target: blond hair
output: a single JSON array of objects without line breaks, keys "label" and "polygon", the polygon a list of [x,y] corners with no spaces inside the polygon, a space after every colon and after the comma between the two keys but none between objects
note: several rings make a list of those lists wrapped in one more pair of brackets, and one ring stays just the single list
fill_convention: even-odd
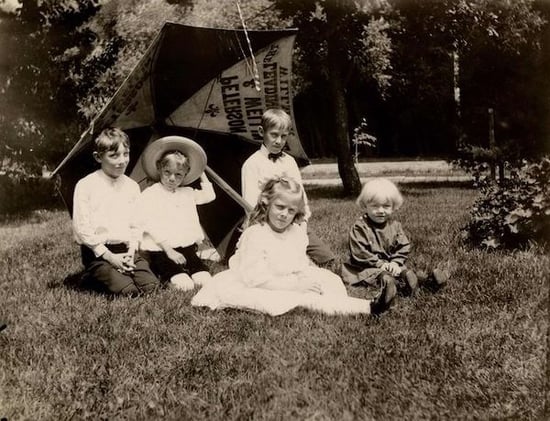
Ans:
[{"label": "blond hair", "polygon": [[268,109],[262,114],[261,126],[265,132],[266,131],[274,127],[279,128],[285,130],[290,130],[292,127],[292,121],[290,115],[282,109]]},{"label": "blond hair", "polygon": [[299,199],[297,212],[294,218],[293,222],[300,223],[304,220],[305,214],[305,202],[304,193],[301,185],[291,177],[278,177],[269,180],[264,186],[256,204],[248,219],[246,226],[250,226],[258,223],[262,224],[267,222],[269,208],[274,201],[283,194],[286,194],[295,196]]},{"label": "blond hair", "polygon": [[382,202],[390,201],[394,210],[399,209],[403,203],[403,198],[399,190],[395,184],[386,178],[375,178],[366,182],[363,187],[361,192],[357,198],[356,203],[361,209],[365,209],[367,204],[375,202]]}]

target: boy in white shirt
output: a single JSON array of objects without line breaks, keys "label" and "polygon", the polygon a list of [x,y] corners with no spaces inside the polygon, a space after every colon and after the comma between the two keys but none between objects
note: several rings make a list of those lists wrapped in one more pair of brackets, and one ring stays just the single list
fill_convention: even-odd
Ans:
[{"label": "boy in white shirt", "polygon": [[124,174],[129,162],[129,137],[119,128],[109,128],[102,131],[95,141],[94,159],[100,164],[101,168],[81,179],[76,185],[74,193],[73,230],[76,242],[81,245],[81,253],[87,279],[98,286],[104,292],[125,295],[136,295],[156,289],[159,285],[159,281],[151,271],[148,262],[136,252],[141,233],[135,218],[136,204],[141,192],[137,183]]},{"label": "boy in white shirt", "polygon": [[[241,170],[242,194],[244,200],[254,209],[262,190],[268,180],[280,177],[289,177],[297,181],[303,188],[303,184],[300,171],[293,157],[283,152],[292,124],[291,117],[283,109],[268,109],[263,113],[261,126],[257,129],[263,137],[263,143],[259,150],[250,156],[244,163]],[[309,243],[307,249],[308,256],[317,264],[324,265],[336,259],[333,253],[308,227],[308,235]],[[305,204],[305,222],[312,216],[304,190]]]}]

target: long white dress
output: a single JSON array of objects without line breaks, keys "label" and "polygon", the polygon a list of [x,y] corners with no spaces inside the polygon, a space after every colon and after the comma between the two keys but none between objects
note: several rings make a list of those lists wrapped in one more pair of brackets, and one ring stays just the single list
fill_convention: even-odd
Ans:
[{"label": "long white dress", "polygon": [[[299,306],[329,314],[370,314],[370,300],[348,297],[345,287],[340,277],[330,271],[314,266],[307,257],[306,252],[308,241],[305,225],[292,224],[282,233],[275,232],[266,224],[257,224],[247,228],[241,236],[236,253],[229,261],[229,269],[219,273],[192,298],[191,305],[196,306],[205,306],[211,309],[236,308],[262,312],[275,316],[285,313]],[[319,284],[322,294],[292,290],[272,289],[278,281],[287,285],[296,285],[305,278],[314,280]]]}]

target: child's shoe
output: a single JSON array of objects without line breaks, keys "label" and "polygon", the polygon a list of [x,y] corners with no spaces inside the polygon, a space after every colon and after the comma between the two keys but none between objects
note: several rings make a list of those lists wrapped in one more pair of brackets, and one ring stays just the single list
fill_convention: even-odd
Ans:
[{"label": "child's shoe", "polygon": [[428,282],[430,277],[427,272],[426,272],[422,270],[417,270],[416,273],[418,281],[419,287],[421,287]]},{"label": "child's shoe", "polygon": [[188,275],[184,273],[180,273],[180,274],[175,275],[170,278],[170,287],[174,289],[185,291],[192,290],[194,287],[194,283],[192,279]]},{"label": "child's shoe", "polygon": [[404,284],[405,291],[405,295],[409,296],[413,296],[416,294],[419,284],[417,276],[414,271],[410,270],[411,269],[406,269],[399,275]]},{"label": "child's shoe", "polygon": [[432,273],[433,285],[433,286],[437,291],[446,285],[450,277],[449,273],[445,270],[438,269],[434,269]]},{"label": "child's shoe", "polygon": [[372,315],[379,315],[389,309],[393,300],[395,297],[397,292],[395,280],[392,276],[388,275],[384,275],[381,277],[382,285],[382,289],[379,295],[375,299],[371,301],[370,309]]}]

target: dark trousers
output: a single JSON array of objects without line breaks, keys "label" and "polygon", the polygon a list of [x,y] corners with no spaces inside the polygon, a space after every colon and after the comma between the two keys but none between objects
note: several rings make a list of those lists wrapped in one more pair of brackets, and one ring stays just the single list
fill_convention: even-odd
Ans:
[{"label": "dark trousers", "polygon": [[[159,286],[159,280],[152,272],[147,261],[136,251],[134,259],[135,267],[134,272],[122,273],[101,257],[96,257],[91,249],[85,246],[81,246],[82,261],[85,268],[85,274],[88,282],[91,282],[94,288],[107,293],[125,295],[136,295],[142,293],[149,292],[155,289]],[[116,254],[128,252],[128,247],[124,244],[107,244],[106,246],[111,252]]]},{"label": "dark trousers", "polygon": [[317,235],[312,232],[308,226],[307,234],[308,236],[309,242],[306,250],[307,254],[316,264],[321,265],[327,264],[335,259],[335,255],[331,250]]},{"label": "dark trousers", "polygon": [[191,276],[195,273],[203,271],[208,271],[208,268],[202,260],[197,256],[197,245],[195,244],[185,247],[178,247],[174,249],[186,258],[186,263],[182,265],[176,263],[169,259],[164,251],[141,251],[142,255],[149,263],[152,271],[164,282],[168,282],[172,276],[181,273],[186,273]]}]

